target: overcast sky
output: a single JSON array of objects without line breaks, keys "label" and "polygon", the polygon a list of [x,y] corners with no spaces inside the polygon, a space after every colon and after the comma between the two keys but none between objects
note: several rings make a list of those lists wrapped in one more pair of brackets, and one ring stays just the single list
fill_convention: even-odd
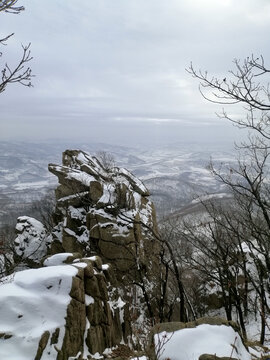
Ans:
[{"label": "overcast sky", "polygon": [[199,94],[197,81],[184,71],[192,61],[195,67],[207,70],[217,76],[224,77],[227,71],[232,68],[232,59],[237,58],[242,59],[252,54],[264,56],[266,63],[270,62],[270,0],[85,0],[81,1],[67,0],[22,0],[17,3],[25,6],[25,11],[19,15],[0,13],[0,30],[1,38],[14,31],[14,36],[2,50],[1,64],[6,61],[15,65],[21,54],[21,45],[30,42],[33,58],[31,66],[36,76],[33,80],[34,87],[30,89],[11,84],[0,96],[0,139],[16,138],[23,139],[73,138],[127,144],[134,144],[148,141],[158,143],[164,141],[219,141],[223,137],[238,137],[236,129],[216,118],[215,113],[220,107],[207,103]]}]

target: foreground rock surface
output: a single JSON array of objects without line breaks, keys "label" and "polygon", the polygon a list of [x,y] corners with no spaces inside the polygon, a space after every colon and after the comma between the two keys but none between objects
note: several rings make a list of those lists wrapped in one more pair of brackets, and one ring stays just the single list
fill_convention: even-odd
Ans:
[{"label": "foreground rock surface", "polygon": [[79,355],[83,358],[99,353],[120,343],[123,338],[127,341],[127,332],[122,331],[125,326],[125,304],[117,292],[112,296],[107,292],[110,269],[108,265],[102,265],[101,260],[96,257],[78,260],[69,265],[63,263],[72,259],[72,254],[60,254],[45,260],[44,268],[22,271],[17,273],[9,279],[9,282],[1,286],[0,307],[0,358],[6,359],[27,360],[31,359],[40,360],[50,359],[65,360]]}]

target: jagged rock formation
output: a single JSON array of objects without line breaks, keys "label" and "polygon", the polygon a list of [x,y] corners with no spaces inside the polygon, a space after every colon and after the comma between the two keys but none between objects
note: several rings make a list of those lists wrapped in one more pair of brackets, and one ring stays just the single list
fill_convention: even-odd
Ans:
[{"label": "jagged rock formation", "polygon": [[143,281],[139,277],[143,276],[145,281],[151,277],[151,282],[157,267],[157,255],[159,251],[159,244],[151,234],[157,230],[155,212],[152,202],[148,198],[149,194],[143,183],[126,170],[115,167],[103,166],[98,159],[78,150],[68,150],[63,153],[63,166],[49,164],[49,170],[59,178],[59,185],[56,191],[57,205],[55,215],[55,220],[58,224],[53,233],[53,240],[51,246],[51,254],[59,252],[77,252],[84,256],[96,254],[101,257],[103,261],[111,263],[115,270],[117,279],[122,283],[131,279],[138,281]]},{"label": "jagged rock formation", "polygon": [[[140,317],[155,316],[150,310],[150,302],[155,302],[155,294],[161,289],[154,280],[159,277],[158,262],[159,244],[153,235],[157,231],[156,226],[155,211],[147,190],[143,184],[126,170],[102,165],[98,159],[78,150],[68,150],[63,153],[63,165],[49,165],[49,170],[59,178],[59,185],[55,191],[57,203],[54,215],[55,226],[51,234],[46,233],[44,226],[36,220],[28,217],[20,217],[16,226],[17,236],[15,243],[17,260],[31,268],[44,266],[44,268],[27,270],[17,273],[11,283],[4,285],[7,296],[1,297],[2,305],[12,297],[15,306],[3,305],[3,311],[21,321],[11,329],[4,321],[0,327],[0,354],[5,357],[12,346],[21,347],[21,352],[27,343],[30,349],[22,359],[49,359],[66,360],[71,356],[82,359],[91,354],[101,353],[107,348],[111,348],[123,341],[127,344],[133,344],[131,321]],[[30,317],[39,319],[29,327]],[[14,295],[15,288],[19,286],[18,295]],[[33,307],[33,314],[28,310]],[[28,327],[26,332],[20,330]],[[20,304],[21,293],[23,298]]]}]

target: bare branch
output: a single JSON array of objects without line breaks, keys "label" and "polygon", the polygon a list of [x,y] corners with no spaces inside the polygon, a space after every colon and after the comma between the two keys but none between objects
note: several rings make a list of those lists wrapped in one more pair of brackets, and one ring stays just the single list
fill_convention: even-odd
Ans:
[{"label": "bare branch", "polygon": [[[246,58],[241,64],[240,60],[235,59],[233,62],[236,68],[236,71],[230,71],[229,74],[232,78],[232,80],[227,79],[227,77],[220,79],[213,77],[209,77],[208,72],[203,72],[200,70],[196,71],[191,62],[191,64],[187,71],[189,73],[200,81],[200,91],[204,98],[211,102],[222,104],[229,104],[242,103],[250,105],[255,109],[266,111],[270,111],[270,102],[266,102],[265,95],[263,98],[258,95],[267,92],[267,88],[258,82],[254,82],[254,77],[258,77],[270,72],[270,70],[265,67],[263,58],[261,57],[256,59],[252,56],[251,58]],[[211,90],[212,98],[205,94],[205,90]]]},{"label": "bare branch", "polygon": [[[31,80],[33,76],[32,71],[28,65],[28,64],[32,59],[30,48],[30,42],[27,46],[22,45],[23,53],[21,58],[17,65],[13,69],[6,63],[1,71],[0,93],[4,91],[8,84],[14,83],[18,83],[24,86],[31,87],[32,85]],[[24,6],[15,6],[18,0],[0,0],[0,12],[7,12],[17,14],[24,10]],[[7,45],[6,42],[15,34],[13,33],[6,36],[0,40],[0,45]],[[0,51],[0,58],[3,54]]]},{"label": "bare branch", "polygon": [[[219,117],[227,119],[239,128],[246,128],[256,132],[258,136],[270,141],[270,131],[269,127],[270,121],[270,87],[264,75],[268,76],[270,69],[265,64],[263,57],[255,57],[253,55],[241,61],[237,59],[233,60],[234,69],[229,71],[227,75],[222,79],[209,76],[208,71],[196,70],[191,62],[187,72],[200,81],[199,90],[203,98],[210,102],[223,105],[231,105],[238,104],[242,105],[246,115],[242,118],[231,116],[223,109]],[[263,146],[270,146],[265,144]]]},{"label": "bare branch", "polygon": [[18,1],[19,0],[3,0],[1,1],[0,2],[0,11],[6,12],[14,14],[17,14],[26,9],[22,6],[15,6]]},{"label": "bare branch", "polygon": [[22,57],[18,64],[15,68],[11,69],[8,64],[4,64],[6,65],[2,71],[0,87],[0,93],[4,91],[7,85],[13,83],[18,83],[24,86],[31,87],[32,85],[31,80],[33,76],[32,71],[28,65],[27,67],[28,61],[29,63],[32,59],[30,48],[30,43],[26,46],[22,45],[23,53]]}]

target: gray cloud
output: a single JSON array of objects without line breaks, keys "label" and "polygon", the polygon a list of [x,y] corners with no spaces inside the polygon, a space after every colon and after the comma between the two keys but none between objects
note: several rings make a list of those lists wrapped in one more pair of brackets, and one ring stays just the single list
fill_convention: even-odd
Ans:
[{"label": "gray cloud", "polygon": [[[121,133],[121,138],[132,135],[133,142],[139,142],[143,134],[158,134],[157,138],[176,139],[184,133],[191,138],[206,133],[206,140],[219,130],[221,125],[214,114],[219,108],[204,101],[199,95],[196,82],[184,71],[190,62],[222,77],[231,67],[233,58],[243,58],[251,54],[263,54],[267,61],[269,57],[268,34],[270,29],[270,7],[268,1],[244,0],[235,1],[199,0],[147,0],[115,0],[90,0],[79,3],[70,0],[54,1],[23,0],[26,12],[18,16],[0,13],[2,35],[15,32],[15,36],[4,49],[4,59],[12,63],[20,56],[20,43],[32,42],[33,61],[31,65],[36,76],[32,90],[13,86],[0,96],[1,111],[0,120],[0,138],[36,136],[49,138],[54,130],[66,137],[74,136],[95,129],[97,141],[107,138],[112,141],[118,141]],[[228,136],[236,133],[233,129],[227,131]]]}]

